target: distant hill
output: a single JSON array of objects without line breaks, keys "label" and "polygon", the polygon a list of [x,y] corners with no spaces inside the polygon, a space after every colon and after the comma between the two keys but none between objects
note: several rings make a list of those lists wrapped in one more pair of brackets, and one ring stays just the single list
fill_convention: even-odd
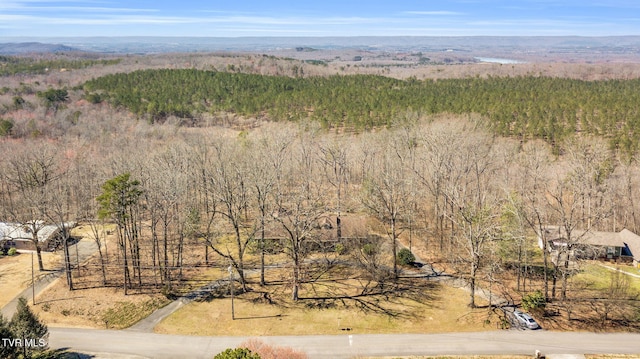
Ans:
[{"label": "distant hill", "polygon": [[[370,51],[383,51],[458,52],[473,56],[489,56],[517,54],[521,57],[526,57],[551,54],[579,54],[581,58],[593,60],[592,55],[632,55],[635,60],[640,54],[640,36],[583,37],[575,36],[535,36],[531,37],[507,36],[447,37],[397,36],[329,37],[239,37],[235,38],[211,37],[133,37],[70,37],[62,38],[30,37],[26,38],[16,37],[5,39],[17,43],[0,45],[0,53],[7,53],[2,47],[8,45],[10,49],[21,49],[21,52],[38,51],[60,51],[77,50],[103,53],[132,54],[226,51],[275,52],[285,49],[318,49],[322,50],[339,49],[354,49]],[[59,45],[44,45],[47,43]]]},{"label": "distant hill", "polygon": [[36,42],[24,42],[20,43],[0,43],[0,54],[9,55],[31,54],[40,53],[51,53],[62,52],[77,51],[79,49],[68,46],[60,44],[51,44]]}]

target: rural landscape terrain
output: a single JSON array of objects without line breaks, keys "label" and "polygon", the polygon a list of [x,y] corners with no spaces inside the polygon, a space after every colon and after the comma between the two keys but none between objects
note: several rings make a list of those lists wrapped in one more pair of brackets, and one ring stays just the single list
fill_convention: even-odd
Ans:
[{"label": "rural landscape terrain", "polygon": [[[0,44],[0,237],[0,308],[27,292],[29,309],[49,328],[80,328],[194,336],[256,337],[297,335],[414,334],[530,330],[535,328],[516,314],[529,314],[543,331],[639,333],[640,329],[640,43],[639,37],[586,38],[377,38],[232,40],[136,38],[41,43],[38,39]],[[269,347],[283,358],[305,358],[304,348]],[[16,225],[28,235],[22,250],[6,228]],[[37,240],[50,227],[68,241]],[[24,291],[35,281],[52,281],[37,292]],[[253,339],[245,344],[257,350],[268,345]],[[12,318],[0,319],[0,330]]]}]

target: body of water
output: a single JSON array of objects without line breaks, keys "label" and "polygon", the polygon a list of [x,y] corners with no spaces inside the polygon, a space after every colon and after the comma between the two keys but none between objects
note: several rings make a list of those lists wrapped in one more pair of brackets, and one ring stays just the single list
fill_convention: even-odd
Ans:
[{"label": "body of water", "polygon": [[526,63],[523,61],[516,60],[510,59],[498,58],[480,57],[475,57],[473,58],[481,62],[493,63],[506,64],[517,64]]}]

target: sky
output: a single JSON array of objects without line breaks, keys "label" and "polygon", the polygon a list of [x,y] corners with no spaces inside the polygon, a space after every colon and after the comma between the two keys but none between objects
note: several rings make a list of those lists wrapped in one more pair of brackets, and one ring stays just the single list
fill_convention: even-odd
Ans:
[{"label": "sky", "polygon": [[171,36],[228,37],[269,36],[528,36],[601,36],[640,35],[640,0],[572,0],[568,1],[540,0],[507,1],[497,0],[426,0],[420,1],[398,0],[370,0],[366,1],[334,0],[219,0],[205,1],[181,0],[177,1],[159,0],[73,0],[65,1],[43,0],[0,0],[0,42],[6,37]]}]

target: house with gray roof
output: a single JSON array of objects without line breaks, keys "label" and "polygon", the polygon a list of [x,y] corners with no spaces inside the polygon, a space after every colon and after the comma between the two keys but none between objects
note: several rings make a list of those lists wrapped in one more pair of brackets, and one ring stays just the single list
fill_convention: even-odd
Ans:
[{"label": "house with gray roof", "polygon": [[[551,253],[559,253],[570,244],[575,258],[608,260],[619,262],[631,262],[637,268],[640,264],[640,236],[626,229],[617,232],[591,231],[575,230],[571,232],[571,240],[568,239],[564,229],[559,226],[546,226],[543,234],[546,239],[547,246],[546,250]],[[539,246],[543,249],[542,235],[538,234]],[[552,254],[551,258],[555,258]]]},{"label": "house with gray roof", "polygon": [[[7,250],[10,248],[15,248],[19,250],[35,250],[33,230],[34,225],[30,224],[10,223],[0,222],[0,249]],[[60,225],[52,224],[45,224],[42,222],[36,222],[37,234],[37,238],[40,248],[45,251],[53,251],[59,247],[62,242],[68,238],[69,230],[75,226],[75,223],[71,222]],[[62,231],[64,227],[67,231]],[[64,232],[66,232],[66,239]]]}]

